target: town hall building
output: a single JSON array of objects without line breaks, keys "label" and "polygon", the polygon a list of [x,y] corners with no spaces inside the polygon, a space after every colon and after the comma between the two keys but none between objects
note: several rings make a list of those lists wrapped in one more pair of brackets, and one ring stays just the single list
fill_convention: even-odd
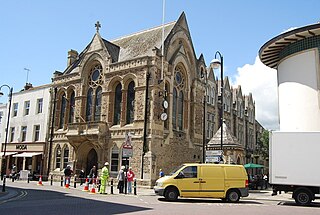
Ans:
[{"label": "town hall building", "polygon": [[[185,14],[183,12],[177,21],[109,41],[103,38],[100,33],[100,23],[96,23],[96,31],[90,43],[79,53],[73,49],[68,52],[68,65],[63,72],[56,71],[52,79],[51,112],[51,122],[53,126],[49,143],[48,160],[50,174],[58,173],[69,164],[73,167],[76,173],[81,169],[85,170],[87,174],[94,164],[100,169],[107,160],[110,164],[110,174],[114,178],[122,165],[131,166],[140,184],[151,186],[158,177],[160,167],[167,173],[182,163],[189,162],[201,162],[203,154],[203,135],[205,135],[205,147],[219,129],[220,87],[220,81],[216,79],[212,68],[206,66],[203,56],[197,58],[190,33]],[[254,152],[258,129],[256,128],[255,107],[252,95],[246,96],[242,95],[241,87],[234,89],[229,85],[228,77],[224,79],[224,103],[225,123],[230,133],[237,138],[238,142],[225,148],[224,154],[234,163],[245,164],[247,150]],[[207,103],[206,113],[203,112],[204,101]],[[210,147],[215,147],[212,141]],[[202,126],[205,119],[206,125]],[[236,153],[230,152],[234,149]]]}]

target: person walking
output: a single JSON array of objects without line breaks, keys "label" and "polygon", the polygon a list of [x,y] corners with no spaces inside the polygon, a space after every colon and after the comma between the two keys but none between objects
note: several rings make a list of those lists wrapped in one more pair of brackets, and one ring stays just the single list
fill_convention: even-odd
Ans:
[{"label": "person walking", "polygon": [[121,166],[121,168],[119,172],[117,177],[118,183],[118,184],[117,188],[119,189],[119,193],[123,193],[124,189],[124,183],[125,175],[125,171],[124,173],[125,166]]},{"label": "person walking", "polygon": [[132,194],[132,183],[134,179],[135,175],[133,171],[132,172],[132,167],[129,167],[129,169],[127,173],[127,182],[128,190],[128,194]]},{"label": "person walking", "polygon": [[82,168],[79,174],[80,183],[80,187],[85,181],[85,173],[83,169]]},{"label": "person walking", "polygon": [[106,194],[106,188],[109,177],[109,169],[108,171],[109,163],[107,162],[105,162],[103,169],[102,167],[101,176],[101,181],[100,194]]},{"label": "person walking", "polygon": [[92,181],[92,180],[96,178],[97,176],[97,171],[96,166],[93,166],[90,171],[89,176],[88,174],[89,181],[89,185]]},{"label": "person walking", "polygon": [[68,164],[64,171],[65,178],[64,183],[66,186],[67,182],[68,181],[69,186],[70,184],[70,178],[72,174],[71,166],[69,165]]}]

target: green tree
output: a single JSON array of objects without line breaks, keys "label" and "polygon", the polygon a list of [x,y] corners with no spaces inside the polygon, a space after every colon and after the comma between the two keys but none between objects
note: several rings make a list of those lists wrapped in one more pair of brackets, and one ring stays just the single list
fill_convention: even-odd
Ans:
[{"label": "green tree", "polygon": [[261,136],[258,140],[257,143],[258,147],[257,148],[258,154],[260,154],[264,159],[269,157],[269,132],[268,130],[264,130]]}]

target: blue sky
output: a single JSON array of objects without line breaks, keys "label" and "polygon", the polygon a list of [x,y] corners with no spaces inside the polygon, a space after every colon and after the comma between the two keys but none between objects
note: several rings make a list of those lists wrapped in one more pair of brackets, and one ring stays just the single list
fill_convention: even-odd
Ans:
[{"label": "blue sky", "polygon": [[[81,52],[90,41],[95,33],[94,23],[99,20],[102,26],[100,33],[104,39],[110,40],[139,31],[158,26],[162,24],[162,0],[124,0],[120,1],[102,0],[57,0],[53,1],[33,0],[10,0],[0,2],[0,15],[1,35],[0,45],[1,49],[0,56],[0,85],[7,84],[13,87],[15,92],[21,90],[26,82],[27,72],[24,68],[30,69],[28,80],[35,86],[50,83],[52,75],[55,70],[61,71],[65,69],[67,61],[67,50],[74,49]],[[320,5],[320,0],[307,0],[303,1],[291,0],[271,0],[267,1],[249,0],[245,1],[229,0],[218,1],[214,0],[166,0],[165,17],[165,22],[177,20],[181,13],[185,11],[197,57],[203,53],[208,66],[218,49],[224,56],[224,70],[234,84],[247,85],[243,77],[249,76],[244,70],[255,70],[256,57],[261,46],[266,42],[291,27],[299,27],[320,21],[319,9]],[[253,95],[255,100],[266,100],[266,98],[259,98],[258,90],[264,90],[263,86],[256,86],[257,95]],[[7,102],[7,97],[0,98],[0,102]],[[245,90],[256,92],[251,88]],[[266,115],[275,114],[273,109],[273,113],[266,113]],[[268,106],[274,106],[274,104],[264,104]],[[259,121],[265,121],[261,117]],[[260,107],[261,109],[269,107]],[[275,124],[270,126],[274,128]]]}]

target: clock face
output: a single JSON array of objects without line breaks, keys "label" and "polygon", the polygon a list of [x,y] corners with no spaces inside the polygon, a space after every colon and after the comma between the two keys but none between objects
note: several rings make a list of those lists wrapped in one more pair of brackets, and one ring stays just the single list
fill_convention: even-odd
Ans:
[{"label": "clock face", "polygon": [[163,108],[167,109],[168,107],[168,102],[165,100],[164,99],[162,106],[163,104]]},{"label": "clock face", "polygon": [[163,121],[167,120],[168,116],[166,113],[162,113],[160,117],[162,121]]}]

